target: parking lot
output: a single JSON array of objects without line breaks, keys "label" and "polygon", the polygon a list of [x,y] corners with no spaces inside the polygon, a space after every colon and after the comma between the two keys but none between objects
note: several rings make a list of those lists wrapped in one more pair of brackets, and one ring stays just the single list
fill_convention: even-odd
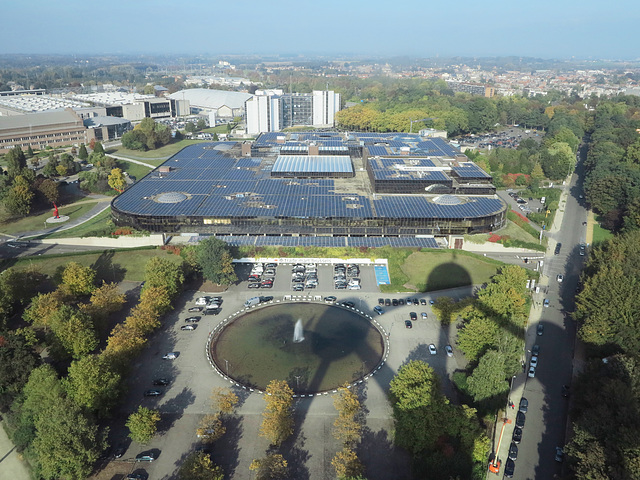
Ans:
[{"label": "parking lot", "polygon": [[[155,461],[144,466],[150,479],[170,477],[187,453],[201,445],[194,432],[202,416],[210,412],[210,395],[213,387],[232,387],[240,397],[237,420],[229,424],[225,440],[216,444],[213,460],[222,465],[230,479],[252,479],[248,466],[254,458],[262,456],[269,445],[258,434],[264,407],[262,395],[240,388],[213,369],[207,360],[206,345],[209,333],[219,323],[236,312],[242,312],[247,299],[258,296],[272,296],[274,302],[301,301],[324,301],[324,297],[336,297],[335,302],[374,317],[381,325],[389,341],[388,359],[361,385],[367,416],[362,459],[367,467],[367,477],[373,480],[387,478],[408,478],[408,460],[403,452],[395,451],[391,442],[393,423],[387,395],[389,383],[401,365],[413,359],[427,361],[443,378],[443,389],[447,395],[455,395],[450,378],[455,370],[464,367],[463,356],[454,348],[455,325],[441,326],[432,311],[430,301],[442,295],[460,298],[471,295],[472,286],[431,294],[381,294],[376,284],[373,265],[360,265],[361,290],[335,290],[333,264],[317,264],[318,287],[302,292],[293,292],[291,279],[293,264],[278,264],[272,288],[248,289],[248,280],[253,264],[237,264],[237,271],[241,281],[223,293],[201,292],[185,292],[173,312],[165,317],[162,328],[150,339],[148,346],[133,367],[123,419],[139,405],[159,409],[163,418],[160,432],[148,446],[129,444],[124,437],[126,430],[111,441],[126,445],[126,451],[120,461],[123,469],[137,466],[128,462],[141,452],[154,449],[161,453]],[[336,412],[330,394],[296,400],[295,417],[298,428],[291,452],[299,452],[288,461],[303,458],[300,464],[293,467],[293,478],[334,478],[335,473],[329,462],[340,446],[330,433]],[[219,297],[217,315],[205,315],[193,311],[197,299],[204,296]],[[405,322],[410,320],[411,311],[417,316],[408,329]],[[454,345],[451,357],[444,352],[446,345]],[[168,380],[168,385],[153,385],[156,379]],[[159,391],[159,395],[145,396],[145,392],[152,389]],[[182,330],[185,325],[195,325],[195,330]],[[384,311],[380,316],[374,312],[377,305]],[[175,353],[175,358],[162,359],[170,352]],[[191,317],[201,317],[196,321],[184,321]],[[436,352],[430,353],[430,344]]]}]

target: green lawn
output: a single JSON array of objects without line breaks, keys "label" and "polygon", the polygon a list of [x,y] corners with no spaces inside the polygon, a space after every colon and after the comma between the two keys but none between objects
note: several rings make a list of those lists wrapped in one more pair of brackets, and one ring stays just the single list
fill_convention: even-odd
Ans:
[{"label": "green lawn", "polygon": [[[40,230],[54,226],[56,224],[47,224],[46,227],[44,222],[48,218],[52,217],[52,210],[46,212],[12,221],[0,223],[0,231],[7,234],[14,235],[31,231]],[[98,202],[91,201],[86,203],[72,204],[59,207],[59,211],[60,215],[67,215],[73,220],[83,215],[96,206]]]},{"label": "green lawn", "polygon": [[491,277],[496,274],[503,263],[474,254],[453,250],[439,251],[432,250],[421,252],[415,252],[408,256],[400,268],[406,279],[406,284],[414,286],[417,291],[432,291],[488,282]]},{"label": "green lawn", "polygon": [[121,146],[119,147],[107,149],[106,153],[109,154],[109,153],[121,156],[128,157],[146,162],[156,166],[161,164],[169,157],[180,151],[187,146],[205,142],[204,140],[187,140],[185,139],[154,150],[144,151],[130,150]]},{"label": "green lawn", "polygon": [[122,160],[117,160],[118,167],[122,169],[123,171],[136,178],[136,181],[140,179],[152,170],[149,167],[142,165]]},{"label": "green lawn", "polygon": [[56,232],[39,237],[37,238],[59,238],[82,237],[97,231],[103,231],[110,227],[111,213],[110,207],[108,209],[102,212],[90,220],[82,224],[64,231]]},{"label": "green lawn", "polygon": [[514,240],[520,240],[526,242],[531,242],[533,243],[538,242],[538,238],[533,236],[520,227],[511,221],[509,219],[506,226],[502,229],[496,233],[502,236],[507,236]]},{"label": "green lawn", "polygon": [[[614,234],[610,231],[600,226],[600,223],[593,223],[593,237],[592,242],[594,245],[614,237]],[[596,217],[596,221],[599,222],[601,221],[600,217]]]},{"label": "green lawn", "polygon": [[76,262],[84,266],[90,266],[96,269],[98,280],[104,280],[108,282],[128,280],[133,281],[143,281],[146,263],[151,257],[160,256],[177,263],[182,262],[182,258],[158,249],[147,249],[123,250],[119,251],[109,250],[87,253],[69,255],[32,257],[18,259],[13,265],[18,268],[27,267],[32,265],[38,267],[41,273],[51,276],[55,274],[58,268],[72,261]]}]

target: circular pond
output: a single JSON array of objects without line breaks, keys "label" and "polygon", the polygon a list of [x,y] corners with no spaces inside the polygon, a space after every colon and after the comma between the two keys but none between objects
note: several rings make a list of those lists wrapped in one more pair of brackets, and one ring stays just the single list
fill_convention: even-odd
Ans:
[{"label": "circular pond", "polygon": [[309,393],[330,390],[348,382],[354,382],[377,367],[382,358],[384,347],[382,335],[368,319],[350,310],[335,306],[312,303],[293,303],[273,305],[254,309],[234,319],[213,337],[210,346],[212,358],[220,371],[244,385],[263,391],[271,380],[285,380],[297,393]]}]

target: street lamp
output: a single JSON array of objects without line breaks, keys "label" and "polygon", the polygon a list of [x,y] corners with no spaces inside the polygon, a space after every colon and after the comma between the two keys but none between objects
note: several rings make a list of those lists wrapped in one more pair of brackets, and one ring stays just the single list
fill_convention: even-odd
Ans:
[{"label": "street lamp", "polygon": [[228,377],[229,364],[228,360],[225,359],[226,370],[226,374]]}]

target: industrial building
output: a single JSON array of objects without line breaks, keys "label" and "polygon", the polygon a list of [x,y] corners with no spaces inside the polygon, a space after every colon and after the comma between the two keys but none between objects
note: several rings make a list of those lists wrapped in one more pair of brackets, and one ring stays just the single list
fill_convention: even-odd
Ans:
[{"label": "industrial building", "polygon": [[317,128],[333,127],[335,123],[335,113],[340,110],[340,94],[332,91],[314,91],[310,94],[298,93],[287,94],[277,91],[256,91],[256,95],[246,101],[245,107],[247,134],[252,135],[269,132],[275,132],[288,128],[298,126],[305,126]]},{"label": "industrial building", "polygon": [[175,101],[186,101],[190,103],[190,114],[203,114],[210,115],[212,112],[216,118],[223,118],[230,119],[234,117],[242,117],[244,114],[244,103],[253,96],[247,93],[199,88],[181,90],[170,95],[169,98]]},{"label": "industrial building", "polygon": [[57,111],[7,116],[0,116],[0,153],[5,153],[13,147],[18,146],[25,150],[30,146],[34,149],[43,149],[48,146],[54,147],[58,146],[87,143],[86,132],[87,130],[83,123],[83,119],[70,108]]},{"label": "industrial building", "polygon": [[271,245],[339,245],[378,246],[382,245],[433,246],[434,237],[493,231],[506,223],[506,204],[495,195],[490,176],[440,138],[426,139],[417,135],[352,133],[272,133],[262,134],[252,143],[220,142],[193,145],[184,149],[112,201],[112,214],[116,224],[157,232],[211,234],[235,244]]}]

